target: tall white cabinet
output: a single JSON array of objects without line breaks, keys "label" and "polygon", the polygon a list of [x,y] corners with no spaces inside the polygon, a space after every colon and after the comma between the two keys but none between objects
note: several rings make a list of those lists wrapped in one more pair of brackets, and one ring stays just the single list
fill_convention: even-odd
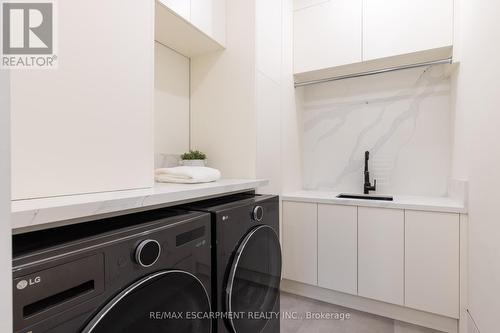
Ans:
[{"label": "tall white cabinet", "polygon": [[153,121],[154,3],[150,1],[130,2],[111,0],[104,2],[95,0],[83,1],[70,0],[57,2],[58,18],[58,68],[51,70],[25,70],[11,71],[12,117],[12,199],[21,199],[149,187],[153,186]]}]

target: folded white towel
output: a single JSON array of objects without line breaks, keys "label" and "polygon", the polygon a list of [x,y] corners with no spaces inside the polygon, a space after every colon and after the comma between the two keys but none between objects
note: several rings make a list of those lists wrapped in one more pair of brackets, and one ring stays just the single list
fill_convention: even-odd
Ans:
[{"label": "folded white towel", "polygon": [[184,183],[201,183],[212,182],[217,180],[221,178],[221,174],[219,170],[207,167],[191,166],[178,166],[180,167],[164,168],[160,168],[155,170],[155,178],[157,182]]}]

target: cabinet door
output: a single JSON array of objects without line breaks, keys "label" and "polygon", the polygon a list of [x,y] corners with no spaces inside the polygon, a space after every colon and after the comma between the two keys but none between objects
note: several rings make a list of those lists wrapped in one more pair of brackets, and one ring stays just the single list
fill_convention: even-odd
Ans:
[{"label": "cabinet door", "polygon": [[299,73],[353,63],[361,62],[362,32],[362,0],[333,0],[308,7],[294,10],[294,73]]},{"label": "cabinet door", "polygon": [[205,33],[210,36],[212,36],[213,28],[212,26],[213,22],[213,0],[191,0],[191,23],[197,27]]},{"label": "cabinet door", "polygon": [[308,284],[317,285],[317,204],[311,203],[283,202],[283,242],[284,264],[284,278]]},{"label": "cabinet door", "polygon": [[358,207],[358,294],[361,296],[396,304],[403,305],[404,261],[404,211],[393,209]]},{"label": "cabinet door", "polygon": [[154,1],[89,0],[85,1],[58,1],[57,9],[59,21],[56,33],[58,40],[58,68],[45,70],[11,70],[12,148],[12,194],[14,199],[21,199],[151,187],[153,183],[152,171],[154,167],[153,136],[153,117]]},{"label": "cabinet door", "polygon": [[459,214],[427,212],[405,211],[405,305],[414,308],[455,318],[459,315]]},{"label": "cabinet door", "polygon": [[320,204],[318,207],[318,286],[352,294],[357,294],[357,207],[352,206],[326,205]]},{"label": "cabinet door", "polygon": [[192,0],[157,0],[169,8],[180,16],[188,20],[190,19],[190,1]]},{"label": "cabinet door", "polygon": [[190,22],[195,26],[206,34],[214,39],[218,42],[223,45],[225,44],[225,22],[226,0],[191,0],[190,17]]},{"label": "cabinet door", "polygon": [[443,47],[452,45],[453,33],[453,0],[363,0],[363,61]]}]

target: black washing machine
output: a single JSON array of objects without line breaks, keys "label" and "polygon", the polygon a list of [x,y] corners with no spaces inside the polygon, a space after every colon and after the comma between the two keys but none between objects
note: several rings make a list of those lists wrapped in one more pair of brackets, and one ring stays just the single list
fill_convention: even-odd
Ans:
[{"label": "black washing machine", "polygon": [[214,278],[212,286],[213,296],[213,308],[217,309],[218,319],[215,323],[217,333],[278,333],[280,329],[280,286],[282,265],[281,250],[279,239],[279,200],[278,196],[258,195],[251,193],[245,193],[200,202],[183,207],[195,210],[209,212],[212,217],[212,224],[213,262]]},{"label": "black washing machine", "polygon": [[53,333],[155,333],[164,332],[189,333],[208,333],[212,332],[210,294],[211,290],[210,215],[206,213],[179,211],[164,209],[139,213],[13,236],[13,270],[14,332]]}]

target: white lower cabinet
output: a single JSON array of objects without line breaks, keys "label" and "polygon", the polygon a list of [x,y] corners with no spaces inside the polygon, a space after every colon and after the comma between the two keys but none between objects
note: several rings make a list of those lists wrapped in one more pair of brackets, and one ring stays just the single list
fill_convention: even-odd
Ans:
[{"label": "white lower cabinet", "polygon": [[460,214],[395,209],[295,202],[283,201],[283,232],[284,278],[337,291],[457,319],[459,318],[460,272]]},{"label": "white lower cabinet", "polygon": [[357,294],[357,206],[352,206],[330,205],[318,204],[318,285],[322,287],[351,294]]},{"label": "white lower cabinet", "polygon": [[284,265],[284,270],[283,274],[285,278],[303,283],[317,285],[317,204],[313,203],[287,202],[283,202],[283,239]]},{"label": "white lower cabinet", "polygon": [[414,308],[455,318],[459,318],[459,214],[416,211],[405,211],[405,305]]},{"label": "white lower cabinet", "polygon": [[404,305],[404,211],[396,209],[358,207],[358,295],[386,302],[400,305]]}]

